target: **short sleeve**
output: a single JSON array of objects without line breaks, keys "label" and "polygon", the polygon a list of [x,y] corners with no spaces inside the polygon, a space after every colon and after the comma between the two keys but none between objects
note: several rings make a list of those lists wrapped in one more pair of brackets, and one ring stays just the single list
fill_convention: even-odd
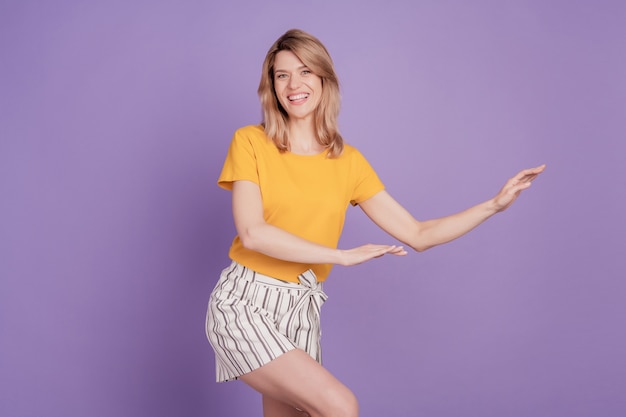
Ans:
[{"label": "short sleeve", "polygon": [[254,136],[246,133],[245,128],[237,130],[233,136],[222,170],[217,182],[220,187],[228,190],[232,190],[233,182],[239,180],[247,180],[259,184],[259,179],[257,165],[257,158],[252,141]]},{"label": "short sleeve", "polygon": [[354,187],[350,202],[354,206],[366,200],[385,189],[384,185],[372,167],[363,155],[359,151],[355,149],[354,156],[355,171]]}]

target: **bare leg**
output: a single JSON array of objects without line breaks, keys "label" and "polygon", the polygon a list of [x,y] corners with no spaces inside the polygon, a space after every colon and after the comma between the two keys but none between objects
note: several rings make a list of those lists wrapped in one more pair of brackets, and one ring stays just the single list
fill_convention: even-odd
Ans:
[{"label": "bare leg", "polygon": [[263,407],[264,417],[311,417],[305,412],[297,409],[280,401],[264,395],[263,398]]},{"label": "bare leg", "polygon": [[[265,417],[271,417],[294,416],[303,417],[303,414],[275,414],[278,412],[291,411],[296,408],[304,411],[312,417],[358,417],[358,406],[356,398],[351,391],[304,351],[297,349],[288,352],[262,367],[239,378],[262,394],[264,398],[264,410],[267,403],[267,411],[274,414],[265,414]],[[283,403],[285,407],[281,408],[279,403]]]}]

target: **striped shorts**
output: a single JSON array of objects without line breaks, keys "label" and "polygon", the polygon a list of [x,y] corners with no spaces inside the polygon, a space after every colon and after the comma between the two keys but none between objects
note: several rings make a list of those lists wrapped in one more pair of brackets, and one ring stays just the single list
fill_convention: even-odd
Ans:
[{"label": "striped shorts", "polygon": [[313,271],[309,270],[298,276],[300,283],[287,282],[260,274],[233,261],[231,265],[222,271],[220,278],[210,297],[206,319],[206,331],[207,337],[215,352],[216,358],[216,376],[217,382],[233,380],[264,365],[288,351],[299,348],[305,351],[321,364],[321,347],[320,308],[327,298]]}]

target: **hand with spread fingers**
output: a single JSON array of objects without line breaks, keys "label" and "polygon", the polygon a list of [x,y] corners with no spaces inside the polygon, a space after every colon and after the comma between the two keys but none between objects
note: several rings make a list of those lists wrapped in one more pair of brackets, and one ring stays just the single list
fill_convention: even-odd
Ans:
[{"label": "hand with spread fingers", "polygon": [[342,255],[341,265],[347,266],[356,265],[375,258],[378,258],[386,254],[400,256],[408,255],[403,246],[393,245],[367,244],[359,247],[348,250],[344,250],[340,251]]},{"label": "hand with spread fingers", "polygon": [[510,207],[520,194],[523,191],[529,187],[533,180],[539,176],[547,166],[544,164],[534,168],[525,169],[519,172],[512,178],[508,180],[493,199],[495,205],[496,211],[500,212],[505,210]]},{"label": "hand with spread fingers", "polygon": [[496,196],[494,197],[493,201],[498,212],[504,211],[506,209],[515,201],[522,191],[530,187],[533,180],[537,178],[545,169],[547,165],[543,164],[543,165],[533,168],[523,170],[507,181]]}]

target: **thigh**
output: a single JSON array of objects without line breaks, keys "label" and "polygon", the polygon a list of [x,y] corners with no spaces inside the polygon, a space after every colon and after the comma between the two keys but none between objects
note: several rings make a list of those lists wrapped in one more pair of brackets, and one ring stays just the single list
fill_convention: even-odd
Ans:
[{"label": "thigh", "polygon": [[304,410],[313,417],[333,415],[352,416],[358,416],[358,405],[353,393],[327,370],[305,352],[299,349],[295,349],[280,356],[269,363],[239,378],[262,394],[297,409]]},{"label": "thigh", "polygon": [[273,398],[263,394],[263,417],[310,417],[308,413],[307,413]]}]

